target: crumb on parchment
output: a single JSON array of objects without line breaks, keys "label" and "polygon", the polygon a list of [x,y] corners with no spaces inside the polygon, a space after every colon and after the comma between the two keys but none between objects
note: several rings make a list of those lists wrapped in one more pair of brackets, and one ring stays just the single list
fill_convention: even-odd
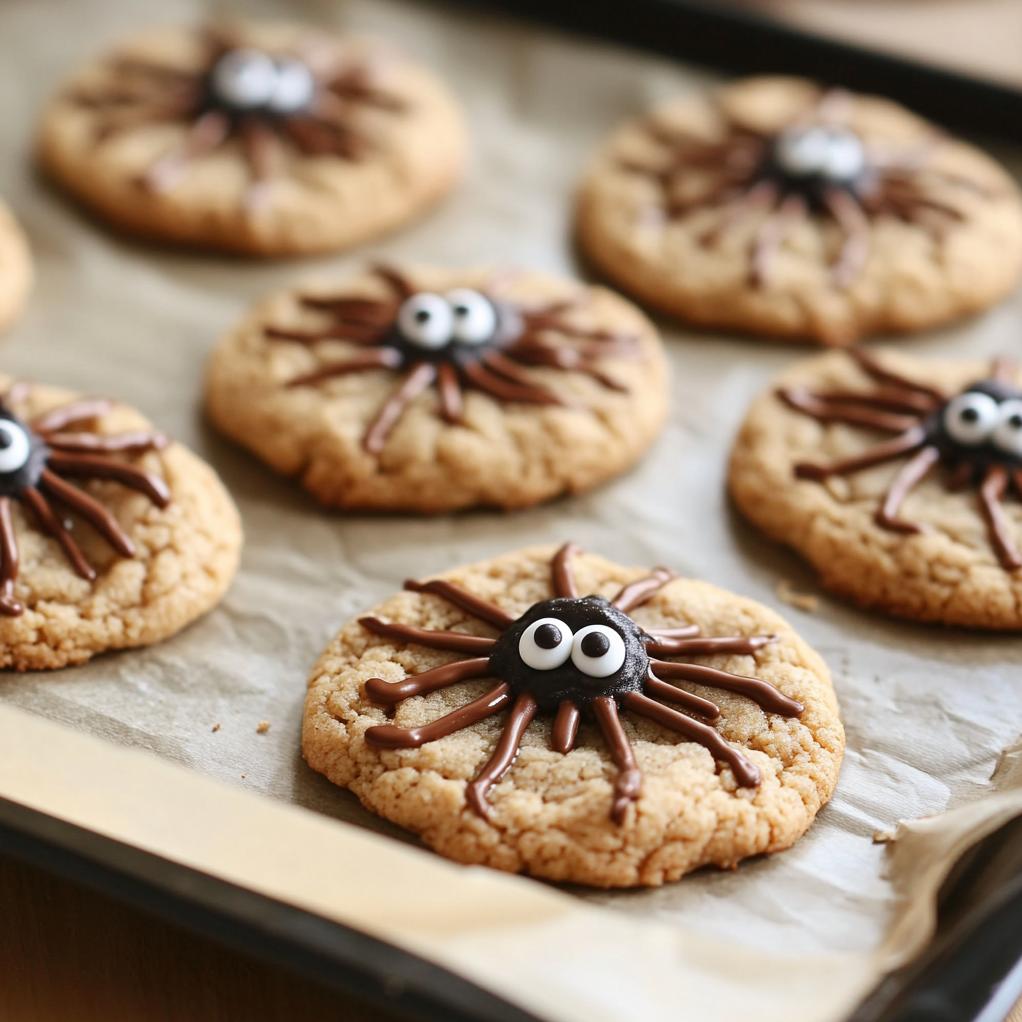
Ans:
[{"label": "crumb on parchment", "polygon": [[265,734],[269,732],[271,726],[269,721],[264,720],[260,721],[256,728],[256,732],[259,734]]}]

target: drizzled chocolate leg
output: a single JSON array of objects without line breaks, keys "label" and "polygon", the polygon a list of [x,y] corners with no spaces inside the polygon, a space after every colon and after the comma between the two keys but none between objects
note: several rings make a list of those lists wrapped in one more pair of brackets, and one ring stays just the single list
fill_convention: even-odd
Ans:
[{"label": "drizzled chocolate leg", "polygon": [[778,195],[778,187],[771,181],[761,181],[722,208],[723,212],[718,223],[703,233],[699,240],[702,244],[709,245],[717,243],[742,222],[759,212],[769,210],[776,202]]},{"label": "drizzled chocolate leg", "polygon": [[441,361],[437,366],[437,385],[440,401],[441,414],[447,423],[459,423],[463,422],[464,406],[464,397],[457,373],[453,365]]},{"label": "drizzled chocolate leg", "polygon": [[875,516],[876,523],[885,528],[904,533],[914,534],[922,531],[922,526],[916,523],[900,519],[898,513],[904,501],[910,492],[940,459],[940,452],[935,446],[926,446],[917,452],[911,460],[902,467],[891,483]]},{"label": "drizzled chocolate leg", "polygon": [[761,287],[767,282],[773,261],[781,247],[787,239],[796,222],[807,215],[807,206],[805,201],[800,195],[794,194],[784,199],[779,208],[766,219],[757,231],[750,260],[749,276],[752,286]]},{"label": "drizzled chocolate leg", "polygon": [[85,492],[63,480],[46,467],[41,473],[40,480],[41,485],[48,493],[62,501],[85,517],[119,554],[126,557],[134,556],[135,546],[109,511]]},{"label": "drizzled chocolate leg", "polygon": [[386,347],[358,352],[342,361],[330,362],[311,371],[292,378],[285,383],[288,388],[295,388],[312,385],[333,378],[378,368],[394,369],[400,366],[402,359],[401,353],[397,349]]},{"label": "drizzled chocolate leg", "polygon": [[576,544],[567,542],[559,548],[551,562],[552,588],[555,596],[565,598],[577,598],[579,593],[570,562],[581,552]]},{"label": "drizzled chocolate leg", "polygon": [[840,189],[831,189],[826,194],[824,201],[826,207],[840,227],[844,236],[837,258],[831,267],[831,277],[836,287],[845,288],[862,272],[869,250],[870,223],[859,202],[848,193]]},{"label": "drizzled chocolate leg", "polygon": [[374,265],[372,269],[374,274],[384,280],[399,297],[402,301],[415,294],[417,290],[412,280],[396,268],[387,264],[379,263]]},{"label": "drizzled chocolate leg", "polygon": [[129,465],[114,461],[102,455],[53,453],[48,458],[47,465],[61,475],[114,480],[143,494],[158,507],[165,508],[170,504],[171,494],[163,478]]},{"label": "drizzled chocolate leg", "polygon": [[646,629],[646,634],[655,641],[681,639],[694,637],[699,635],[701,630],[699,626],[695,624],[666,628],[654,628]]},{"label": "drizzled chocolate leg", "polygon": [[389,724],[370,727],[365,733],[365,739],[370,744],[385,749],[416,748],[454,733],[497,713],[510,702],[510,687],[505,683],[501,683],[489,692],[431,723],[416,728],[404,728]]},{"label": "drizzled chocolate leg", "polygon": [[537,712],[536,700],[530,695],[525,692],[516,698],[506,725],[493,754],[474,780],[466,786],[466,800],[473,810],[485,819],[488,815],[489,809],[487,798],[488,791],[507,771],[519,753],[522,737]]},{"label": "drizzled chocolate leg", "polygon": [[552,729],[551,744],[553,750],[565,755],[574,749],[581,716],[579,709],[570,699],[564,699],[559,705]]},{"label": "drizzled chocolate leg", "polygon": [[1022,558],[1016,545],[1010,535],[1010,525],[1001,503],[1009,482],[1008,471],[1001,466],[993,465],[988,470],[980,489],[981,506],[987,523],[991,539],[1000,562],[1005,569],[1014,571],[1022,567]]},{"label": "drizzled chocolate leg", "polygon": [[785,387],[778,390],[777,395],[790,407],[823,423],[840,423],[894,432],[901,432],[914,426],[918,420],[918,415],[901,414],[870,406],[874,403],[867,399],[860,401],[857,397],[817,394],[803,387]]},{"label": "drizzled chocolate leg", "polygon": [[142,184],[155,191],[165,191],[175,187],[188,163],[216,149],[228,138],[231,128],[229,115],[214,110],[204,114],[196,120],[189,130],[184,141],[178,149],[157,161],[142,176]]},{"label": "drizzled chocolate leg", "polygon": [[876,445],[860,455],[851,457],[824,465],[809,463],[800,463],[795,466],[795,477],[822,481],[830,476],[850,473],[889,461],[920,447],[926,442],[926,431],[917,425],[896,437]]},{"label": "drizzled chocolate leg", "polygon": [[84,399],[55,408],[33,419],[30,424],[33,430],[40,434],[48,434],[58,432],[70,426],[101,417],[111,410],[113,403],[104,399]]},{"label": "drizzled chocolate leg", "polygon": [[513,381],[507,378],[507,374],[502,370],[500,375],[492,370],[492,354],[485,357],[485,362],[466,361],[461,370],[469,382],[483,392],[502,401],[549,405],[561,405],[565,403],[559,396],[531,382],[526,383]]},{"label": "drizzled chocolate leg", "polygon": [[697,713],[712,720],[717,720],[720,715],[720,708],[711,701],[670,684],[657,677],[651,669],[648,674],[645,687],[646,693],[659,699],[674,703],[683,707],[687,713]]},{"label": "drizzled chocolate leg", "polygon": [[251,182],[245,193],[245,204],[249,210],[256,210],[262,206],[268,198],[271,182],[277,175],[281,153],[280,144],[277,137],[272,130],[255,118],[248,118],[243,123],[241,129],[241,140],[244,154],[251,176]]},{"label": "drizzled chocolate leg", "polygon": [[636,692],[628,692],[621,698],[626,708],[682,735],[706,748],[716,760],[726,763],[730,766],[740,787],[757,787],[761,781],[758,768],[740,753],[729,745],[718,732],[708,726]]},{"label": "drizzled chocolate leg", "polygon": [[14,587],[19,571],[19,552],[13,523],[10,497],[0,497],[0,614],[7,616],[16,616],[23,613],[24,607],[14,598]]},{"label": "drizzled chocolate leg", "polygon": [[630,803],[637,801],[641,793],[642,775],[635,760],[634,751],[621,725],[615,700],[611,697],[601,696],[593,700],[592,709],[618,771],[615,781],[611,817],[615,823],[623,823]]},{"label": "drizzled chocolate leg", "polygon": [[316,329],[307,329],[289,328],[270,325],[264,328],[264,335],[269,338],[307,345],[313,345],[326,340],[337,340],[356,345],[365,345],[376,344],[387,335],[385,329],[342,320],[327,327]]},{"label": "drizzled chocolate leg", "polygon": [[390,434],[408,405],[434,381],[436,374],[434,366],[425,362],[419,362],[410,369],[403,381],[382,406],[376,417],[368,427],[364,436],[363,445],[366,451],[372,454],[381,453]]},{"label": "drizzled chocolate leg", "polygon": [[512,351],[513,356],[526,364],[552,366],[563,370],[580,372],[594,379],[606,388],[626,393],[629,388],[603,370],[592,360],[574,349],[564,348],[556,349],[538,344],[516,347]]},{"label": "drizzled chocolate leg", "polygon": [[490,673],[489,657],[481,657],[456,662],[438,667],[404,679],[398,682],[387,682],[379,678],[368,679],[365,683],[365,692],[372,701],[380,705],[390,706],[410,697],[429,693],[468,680],[484,677]]},{"label": "drizzled chocolate leg", "polygon": [[28,506],[36,518],[41,529],[53,537],[59,544],[77,574],[88,581],[94,581],[97,573],[88,562],[68,530],[54,512],[43,494],[35,487],[27,487],[22,494],[22,499]]},{"label": "drizzled chocolate leg", "polygon": [[139,453],[154,450],[162,450],[167,446],[168,440],[163,434],[139,431],[105,435],[101,434],[66,432],[48,434],[44,436],[46,445],[52,449],[64,452],[88,454]]},{"label": "drizzled chocolate leg", "polygon": [[656,593],[676,577],[674,573],[665,567],[658,567],[650,574],[624,586],[610,602],[617,609],[626,614],[648,602]]},{"label": "drizzled chocolate leg", "polygon": [[752,654],[766,646],[777,641],[777,635],[756,635],[745,637],[715,637],[664,639],[653,639],[646,643],[647,651],[658,656],[683,655],[687,656],[731,653],[736,654]]},{"label": "drizzled chocolate leg", "polygon": [[364,628],[376,635],[450,652],[482,653],[489,652],[497,641],[491,638],[452,631],[421,629],[402,624],[385,622],[375,617],[362,617],[359,622]]},{"label": "drizzled chocolate leg", "polygon": [[463,610],[503,630],[516,620],[497,606],[470,593],[453,583],[442,580],[433,580],[422,582],[406,579],[404,586],[405,590],[422,593],[428,593],[439,596]]},{"label": "drizzled chocolate leg", "polygon": [[857,347],[849,349],[848,353],[864,372],[881,382],[889,384],[925,395],[931,399],[934,406],[943,402],[945,398],[942,392],[925,384],[914,381],[903,375],[885,367],[866,349]]},{"label": "drizzled chocolate leg", "polygon": [[706,666],[657,660],[651,660],[652,670],[659,676],[678,679],[734,692],[752,699],[765,710],[789,717],[799,716],[804,708],[800,703],[786,696],[770,683],[758,678],[749,678]]}]

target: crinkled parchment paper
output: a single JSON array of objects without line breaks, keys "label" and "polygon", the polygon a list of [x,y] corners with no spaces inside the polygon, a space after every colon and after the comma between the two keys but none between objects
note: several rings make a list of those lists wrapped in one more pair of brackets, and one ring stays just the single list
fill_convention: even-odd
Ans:
[{"label": "crinkled parchment paper", "polygon": [[[297,750],[305,674],[339,623],[396,589],[402,580],[527,544],[569,538],[627,564],[663,563],[777,606],[779,582],[813,593],[814,581],[794,558],[762,541],[728,509],[723,485],[729,443],[750,398],[800,350],[732,338],[709,338],[664,324],[674,372],[675,411],[661,440],[637,471],[596,493],[511,516],[486,513],[431,520],[322,514],[298,490],[210,432],[198,403],[204,357],[218,335],[262,292],[310,273],[345,272],[371,255],[450,263],[510,262],[577,273],[569,232],[572,187],[591,149],[610,126],[662,96],[708,84],[712,78],[651,57],[441,5],[391,2],[248,4],[245,14],[294,17],[379,32],[447,74],[469,108],[475,139],[475,162],[466,185],[435,214],[396,237],[351,256],[299,263],[257,264],[160,251],[114,237],[51,190],[30,168],[31,137],[36,110],[67,67],[138,26],[202,16],[200,4],[167,0],[157,8],[114,0],[7,0],[0,11],[1,193],[24,223],[38,263],[38,281],[26,314],[1,347],[3,370],[124,399],[216,465],[241,507],[248,539],[240,575],[222,608],[160,647],[99,658],[87,666],[50,674],[0,677],[3,700],[77,729],[147,750],[242,787],[401,838],[303,765]],[[728,873],[705,872],[660,890],[618,893],[571,892],[594,904],[678,929],[688,954],[690,997],[699,987],[707,1019],[745,1008],[759,1018],[840,1018],[883,968],[918,950],[932,923],[929,897],[962,846],[1022,808],[1022,777],[1002,771],[1004,793],[994,797],[991,777],[1001,754],[1022,732],[1020,639],[923,628],[865,615],[823,596],[813,614],[782,603],[780,609],[831,664],[848,731],[848,750],[837,794],[796,849]],[[1015,301],[963,326],[908,342],[918,354],[1020,350],[1022,302]],[[907,820],[946,815],[902,830],[893,845],[875,844],[872,835]],[[791,981],[809,968],[821,976],[811,989]],[[575,1017],[568,1003],[551,1017]]]}]

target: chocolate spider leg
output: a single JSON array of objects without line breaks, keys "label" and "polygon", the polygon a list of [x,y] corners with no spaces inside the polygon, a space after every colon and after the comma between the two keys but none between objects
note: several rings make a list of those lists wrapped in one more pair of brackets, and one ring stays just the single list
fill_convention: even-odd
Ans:
[{"label": "chocolate spider leg", "polygon": [[135,547],[131,540],[123,530],[112,514],[97,501],[81,489],[66,482],[48,468],[44,468],[40,476],[41,487],[49,494],[71,507],[87,519],[118,553],[126,557],[134,557]]},{"label": "chocolate spider leg", "polygon": [[460,368],[469,383],[484,393],[503,401],[549,405],[564,405],[565,403],[559,396],[539,386],[531,383],[527,385],[513,382],[494,372],[481,362],[467,361]]},{"label": "chocolate spider leg", "polygon": [[581,716],[580,709],[569,699],[565,699],[560,702],[551,731],[551,747],[555,751],[565,755],[574,749]]},{"label": "chocolate spider leg", "polygon": [[935,402],[922,394],[883,384],[875,384],[873,390],[867,393],[855,390],[831,390],[821,393],[815,393],[805,388],[789,388],[793,391],[809,395],[821,401],[847,405],[854,404],[891,412],[924,416],[935,409]]},{"label": "chocolate spider leg", "polygon": [[409,591],[437,595],[472,615],[493,625],[497,628],[503,630],[510,626],[515,619],[494,604],[475,596],[453,583],[439,579],[422,582],[410,579],[405,581],[404,588]]},{"label": "chocolate spider leg", "polygon": [[358,137],[336,125],[331,126],[321,121],[310,118],[290,117],[281,122],[281,130],[291,142],[303,155],[312,156],[332,155],[342,159],[355,161],[365,152],[365,145]]},{"label": "chocolate spider leg", "polygon": [[169,440],[163,434],[143,431],[133,431],[113,434],[98,434],[74,432],[47,433],[43,437],[47,446],[60,452],[88,454],[139,453],[155,450],[163,450],[167,445]]},{"label": "chocolate spider leg", "polygon": [[183,142],[174,150],[157,160],[142,176],[142,184],[153,191],[167,191],[178,183],[188,163],[218,148],[230,136],[231,122],[228,115],[214,109],[201,115],[190,127]]},{"label": "chocolate spider leg", "polygon": [[592,701],[593,712],[618,771],[614,786],[611,817],[618,825],[624,821],[629,804],[637,801],[641,793],[642,775],[638,767],[632,746],[621,724],[616,703],[612,696],[599,696]]},{"label": "chocolate spider leg", "polygon": [[844,398],[814,393],[803,387],[785,387],[778,390],[777,395],[790,407],[823,423],[841,423],[894,432],[901,432],[918,424],[919,415],[905,415],[868,406],[857,406],[853,397]]},{"label": "chocolate spider leg", "polygon": [[113,406],[110,401],[103,399],[84,399],[59,406],[34,418],[30,423],[31,427],[36,433],[43,434],[58,432],[70,426],[101,417],[110,411]]},{"label": "chocolate spider leg", "polygon": [[539,344],[534,345],[516,346],[509,351],[509,356],[530,365],[544,365],[582,373],[591,377],[606,388],[626,393],[630,389],[618,380],[601,369],[591,360],[585,357],[575,350],[566,348],[553,348]]},{"label": "chocolate spider leg", "polygon": [[55,513],[44,495],[35,487],[27,487],[22,494],[22,499],[29,507],[42,530],[52,536],[58,543],[77,574],[88,581],[95,581],[96,572],[86,559],[69,531]]},{"label": "chocolate spider leg", "polygon": [[702,244],[709,245],[717,243],[727,234],[742,222],[760,210],[766,210],[773,206],[777,199],[779,192],[778,186],[773,181],[760,181],[723,207],[722,215],[717,223],[704,232],[699,239]]},{"label": "chocolate spider leg", "polygon": [[19,571],[19,551],[13,523],[10,497],[0,497],[0,615],[15,616],[22,614],[25,607],[14,598],[14,587]]},{"label": "chocolate spider leg", "polygon": [[292,378],[286,382],[286,387],[291,388],[313,385],[328,379],[378,368],[391,369],[399,368],[403,359],[401,353],[396,348],[383,347],[357,352],[345,360],[329,362],[315,369]]},{"label": "chocolate spider leg", "polygon": [[103,143],[125,132],[140,127],[186,120],[194,107],[195,99],[191,96],[183,96],[175,102],[168,100],[159,104],[152,104],[103,113],[93,133],[94,143]]},{"label": "chocolate spider leg", "polygon": [[385,706],[390,706],[410,697],[429,693],[468,680],[484,677],[490,673],[489,657],[480,657],[443,665],[406,678],[398,682],[388,682],[380,678],[370,678],[365,683],[365,693],[372,702]]},{"label": "chocolate spider leg", "polygon": [[1001,383],[1010,384],[1014,382],[1018,369],[1018,365],[1015,360],[1004,354],[993,359],[991,365],[990,374],[992,379]]},{"label": "chocolate spider leg", "polygon": [[376,455],[381,453],[391,432],[410,403],[421,393],[432,384],[436,377],[436,368],[428,362],[417,362],[407,373],[399,385],[386,400],[366,430],[363,440],[363,447],[368,453]]},{"label": "chocolate spider leg", "polygon": [[657,677],[650,668],[644,686],[646,693],[684,707],[686,713],[697,713],[712,720],[718,719],[720,715],[720,708],[711,701],[670,684]]},{"label": "chocolate spider leg", "polygon": [[535,716],[538,708],[535,698],[527,693],[521,693],[515,701],[507,722],[492,756],[466,788],[466,800],[473,810],[484,818],[488,816],[489,808],[487,797],[489,789],[503,777],[519,753],[524,733]]},{"label": "chocolate spider leg", "polygon": [[510,702],[510,686],[502,682],[493,689],[476,699],[428,724],[412,728],[405,728],[390,724],[378,725],[368,728],[365,733],[365,739],[369,744],[388,749],[407,748],[416,748],[454,733],[497,713]]},{"label": "chocolate spider leg", "polygon": [[730,746],[718,732],[709,726],[637,692],[628,692],[621,697],[625,708],[680,734],[706,748],[715,760],[729,764],[740,787],[755,787],[761,782],[758,768],[739,752]]},{"label": "chocolate spider leg", "polygon": [[798,717],[804,709],[801,703],[788,697],[773,685],[761,679],[747,677],[701,665],[658,660],[653,659],[651,663],[653,671],[659,676],[684,680],[737,693],[753,700],[765,710],[788,717]]},{"label": "chocolate spider leg", "polygon": [[264,335],[271,339],[291,341],[298,344],[313,345],[325,340],[339,340],[355,345],[375,345],[385,338],[388,331],[384,328],[372,328],[357,324],[352,324],[342,321],[323,328],[312,330],[282,327],[271,325],[264,327]]},{"label": "chocolate spider leg", "polygon": [[450,363],[440,362],[437,366],[437,388],[440,400],[441,415],[447,423],[462,423],[464,414],[464,396],[456,369]]},{"label": "chocolate spider leg", "polygon": [[650,574],[622,587],[611,601],[612,605],[623,613],[627,614],[648,602],[658,592],[666,585],[677,577],[675,573],[664,567],[657,567]]},{"label": "chocolate spider leg", "polygon": [[912,380],[905,376],[882,365],[873,354],[862,348],[856,347],[848,350],[848,353],[862,370],[876,380],[922,394],[931,399],[935,405],[943,403],[946,396],[939,390],[922,383]]},{"label": "chocolate spider leg", "polygon": [[481,361],[482,365],[514,384],[527,390],[535,388],[555,399],[556,397],[537,384],[513,359],[498,351],[491,351],[484,355]]},{"label": "chocolate spider leg", "polygon": [[304,307],[320,311],[328,312],[350,323],[356,323],[369,327],[379,327],[388,326],[393,319],[398,305],[391,299],[377,299],[340,296],[301,294],[298,299]]},{"label": "chocolate spider leg", "polygon": [[904,454],[914,451],[926,443],[927,437],[925,429],[920,426],[914,426],[901,434],[870,448],[862,454],[823,465],[803,462],[796,464],[795,473],[797,478],[821,481],[833,475],[843,475],[890,461]]},{"label": "chocolate spider leg", "polygon": [[664,628],[653,628],[645,629],[646,635],[655,641],[691,638],[699,635],[701,631],[700,627],[695,624],[688,624],[688,625]]},{"label": "chocolate spider leg", "polygon": [[572,542],[566,542],[556,552],[551,562],[552,589],[556,597],[573,599],[578,598],[579,592],[572,568],[571,562],[580,552],[580,548]]},{"label": "chocolate spider leg", "polygon": [[67,476],[112,480],[143,494],[157,507],[164,508],[169,505],[171,498],[170,490],[162,478],[131,465],[115,461],[104,455],[84,454],[67,454],[54,451],[49,456],[47,464],[56,473]]},{"label": "chocolate spider leg", "polygon": [[923,531],[923,527],[917,523],[900,519],[898,513],[905,499],[912,490],[940,460],[940,452],[936,446],[924,446],[899,471],[891,483],[874,517],[877,524],[884,528],[903,533],[914,534]]},{"label": "chocolate spider leg", "polygon": [[772,264],[777,254],[790,234],[796,222],[807,215],[808,207],[804,198],[796,193],[786,197],[775,212],[771,213],[758,228],[754,241],[749,266],[749,281],[755,288],[764,286],[768,281]]},{"label": "chocolate spider leg", "polygon": [[824,205],[841,229],[843,236],[837,259],[833,263],[830,270],[832,282],[839,288],[847,288],[861,273],[869,253],[870,226],[869,221],[860,203],[846,191],[834,188],[828,189],[824,196]]},{"label": "chocolate spider leg", "polygon": [[276,177],[281,154],[280,144],[277,135],[267,126],[254,117],[248,117],[242,121],[240,134],[243,153],[251,175],[251,180],[245,192],[244,201],[248,210],[256,210],[264,205],[269,195],[272,180]]},{"label": "chocolate spider leg", "polygon": [[755,636],[715,637],[669,639],[651,638],[646,644],[647,651],[659,656],[682,655],[705,655],[730,653],[735,654],[751,654],[777,641],[777,635],[753,635]]},{"label": "chocolate spider leg", "polygon": [[372,616],[360,618],[360,624],[373,634],[444,651],[482,654],[490,652],[495,644],[496,640],[488,637],[472,635],[465,633],[445,630],[421,629],[398,623],[385,622]]},{"label": "chocolate spider leg", "polygon": [[1003,567],[1012,571],[1022,568],[1022,556],[1010,535],[1011,526],[1004,512],[1001,502],[1008,486],[1009,478],[1007,470],[1001,465],[990,465],[980,488],[981,506],[996,553]]},{"label": "chocolate spider leg", "polygon": [[146,60],[123,56],[115,58],[112,64],[112,70],[116,72],[118,76],[129,75],[162,79],[166,82],[176,81],[181,84],[190,83],[195,79],[195,72],[187,69],[170,65],[157,63]]},{"label": "chocolate spider leg", "polygon": [[372,268],[373,273],[387,283],[398,297],[402,300],[409,298],[417,292],[417,288],[409,277],[392,265],[385,263],[375,263]]}]

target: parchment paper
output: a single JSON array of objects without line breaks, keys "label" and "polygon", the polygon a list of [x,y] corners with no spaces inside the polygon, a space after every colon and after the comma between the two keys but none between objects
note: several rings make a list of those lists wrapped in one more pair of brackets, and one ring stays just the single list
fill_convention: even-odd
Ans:
[{"label": "parchment paper", "polygon": [[[228,782],[407,840],[304,766],[297,749],[306,671],[341,622],[395,590],[403,579],[535,542],[569,538],[627,564],[664,563],[776,606],[779,580],[811,592],[815,582],[793,557],[762,541],[728,509],[723,486],[728,445],[750,398],[802,350],[727,337],[707,337],[664,323],[674,373],[675,411],[660,442],[637,471],[595,493],[516,515],[474,514],[428,520],[323,514],[300,491],[212,433],[202,420],[199,397],[204,357],[217,337],[260,293],[308,274],[348,270],[375,256],[455,264],[503,261],[579,273],[569,240],[571,191],[589,153],[609,127],[659,98],[712,83],[711,76],[640,54],[442,5],[391,2],[248,3],[245,15],[299,18],[379,33],[446,73],[469,109],[475,140],[475,163],[466,185],[437,213],[392,239],[349,256],[300,263],[251,263],[163,251],[114,237],[37,179],[29,161],[37,107],[70,65],[138,26],[199,18],[210,9],[188,0],[166,0],[158,8],[115,0],[8,0],[1,9],[0,192],[23,222],[38,263],[38,281],[26,314],[0,349],[4,370],[126,400],[215,464],[240,505],[248,538],[241,573],[223,606],[183,634],[154,649],[102,657],[84,667],[48,674],[0,677],[0,696],[10,703],[117,743],[146,749]],[[932,893],[957,835],[979,834],[981,823],[1022,811],[1022,780],[1013,775],[1010,795],[991,800],[991,775],[1002,752],[1022,731],[1019,639],[924,628],[868,616],[822,596],[815,614],[779,606],[832,668],[848,731],[848,750],[837,794],[796,849],[728,873],[705,872],[660,890],[609,894],[574,891],[578,897],[702,937],[715,936],[756,951],[832,954],[871,975],[918,949],[932,920],[903,914],[901,905]],[[907,343],[921,354],[1020,352],[1022,301],[1014,300],[969,323]],[[889,852],[871,838],[899,822],[963,809],[972,815],[930,824],[918,834],[919,857],[934,844],[936,871],[920,877],[911,855],[887,875]],[[786,1017],[825,1018],[803,999]],[[1018,170],[1022,153],[997,153]]]}]

